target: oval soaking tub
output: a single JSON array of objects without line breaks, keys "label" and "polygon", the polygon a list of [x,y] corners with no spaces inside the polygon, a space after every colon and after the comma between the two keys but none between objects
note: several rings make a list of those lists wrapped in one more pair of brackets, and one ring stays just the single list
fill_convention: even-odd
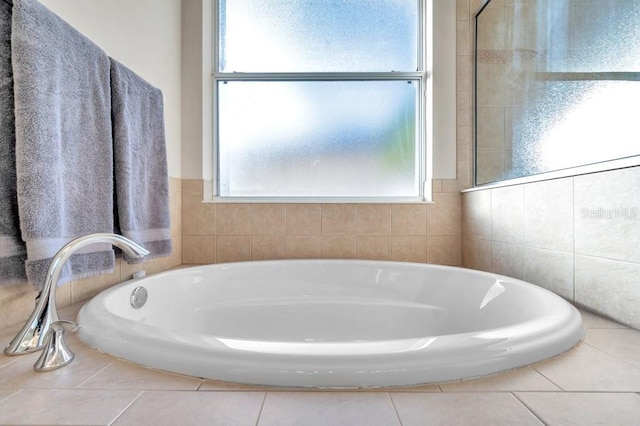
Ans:
[{"label": "oval soaking tub", "polygon": [[504,276],[454,267],[394,262],[339,260],[288,260],[222,264],[179,269],[125,282],[102,292],[84,306],[78,316],[80,339],[103,352],[151,367],[206,378],[243,383],[282,386],[323,387],[369,387],[411,385],[480,376],[525,365],[566,351],[580,341],[584,334],[579,312],[560,297],[540,287]]}]

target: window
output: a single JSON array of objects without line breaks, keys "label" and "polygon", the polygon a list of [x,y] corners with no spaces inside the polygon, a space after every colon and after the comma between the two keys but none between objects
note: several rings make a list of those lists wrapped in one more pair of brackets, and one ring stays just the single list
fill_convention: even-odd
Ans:
[{"label": "window", "polygon": [[278,197],[423,199],[426,173],[426,155],[424,131],[424,66],[422,1],[415,0],[218,0],[216,14],[217,39],[214,70],[215,112],[215,144],[217,195],[221,197]]}]

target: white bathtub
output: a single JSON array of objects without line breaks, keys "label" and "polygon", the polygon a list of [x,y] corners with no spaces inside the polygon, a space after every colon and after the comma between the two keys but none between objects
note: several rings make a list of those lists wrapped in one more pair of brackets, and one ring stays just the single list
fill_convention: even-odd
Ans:
[{"label": "white bathtub", "polygon": [[[235,382],[282,386],[327,387],[371,387],[421,384],[486,375],[524,365],[556,355],[573,347],[584,335],[579,311],[558,296],[539,287],[509,277],[458,268],[395,262],[322,260],[296,261],[289,260],[212,265],[180,269],[126,282],[102,292],[83,307],[78,316],[80,339],[103,352],[151,367],[200,377]],[[133,308],[129,298],[136,287],[145,287],[149,300],[140,308]]]}]

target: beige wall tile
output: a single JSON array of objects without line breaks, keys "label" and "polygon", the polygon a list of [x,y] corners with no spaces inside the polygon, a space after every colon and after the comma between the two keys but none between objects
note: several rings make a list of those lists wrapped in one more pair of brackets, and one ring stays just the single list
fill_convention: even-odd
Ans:
[{"label": "beige wall tile", "polygon": [[9,284],[3,283],[0,292],[0,306],[3,306],[0,310],[0,327],[4,327],[26,321],[33,310],[35,306],[35,299],[37,294],[32,285],[25,281],[20,283]]},{"label": "beige wall tile", "polygon": [[322,236],[322,258],[349,259],[356,259],[356,239],[354,235],[347,235],[343,236],[339,235]]},{"label": "beige wall tile", "polygon": [[426,235],[427,223],[427,206],[419,204],[395,204],[391,206],[391,234],[396,236],[401,235],[409,236],[413,235],[417,236]]},{"label": "beige wall tile", "polygon": [[457,143],[457,161],[472,161],[473,147],[473,141],[472,126],[468,125],[461,125],[457,127],[457,133],[456,137]]},{"label": "beige wall tile", "polygon": [[461,228],[462,224],[462,212],[461,197],[460,193],[441,193],[439,194],[434,194],[434,204],[427,205],[427,235],[454,236],[460,236],[462,232]]},{"label": "beige wall tile", "polygon": [[287,258],[296,259],[314,259],[322,257],[322,237],[318,236],[287,236]]},{"label": "beige wall tile", "polygon": [[467,22],[470,18],[470,0],[456,0],[456,16],[457,20],[467,20]]},{"label": "beige wall tile", "polygon": [[427,263],[446,265],[459,266],[462,264],[461,253],[461,238],[454,236],[429,236],[427,239]]},{"label": "beige wall tile", "polygon": [[251,222],[251,204],[232,204],[220,203],[216,205],[216,235],[250,235],[252,227]]},{"label": "beige wall tile", "polygon": [[183,235],[216,235],[216,205],[212,203],[204,203],[199,198],[191,197],[183,197],[182,210],[182,231]]},{"label": "beige wall tile", "polygon": [[354,235],[356,228],[356,206],[353,204],[322,204],[322,235]]},{"label": "beige wall tile", "polygon": [[251,260],[251,236],[218,236],[216,239],[216,257],[217,263],[235,262],[242,261],[247,261]]},{"label": "beige wall tile", "polygon": [[359,235],[357,238],[357,259],[380,260],[391,260],[391,244],[389,236],[367,235]]},{"label": "beige wall tile", "polygon": [[425,263],[427,259],[426,257],[427,253],[426,238],[423,236],[391,236],[391,260],[420,263]]},{"label": "beige wall tile", "polygon": [[286,232],[288,236],[295,235],[303,236],[308,235],[321,235],[322,229],[322,204],[288,204],[286,207]]},{"label": "beige wall tile", "polygon": [[252,204],[252,221],[251,234],[254,235],[268,236],[279,235],[286,235],[286,204]]},{"label": "beige wall tile", "polygon": [[184,264],[207,264],[216,262],[216,237],[212,236],[183,236],[182,260]]},{"label": "beige wall tile", "polygon": [[390,235],[391,213],[391,206],[388,204],[360,204],[356,206],[356,229],[358,235]]},{"label": "beige wall tile", "polygon": [[287,240],[286,236],[251,236],[251,260],[266,260],[285,259],[287,256]]}]

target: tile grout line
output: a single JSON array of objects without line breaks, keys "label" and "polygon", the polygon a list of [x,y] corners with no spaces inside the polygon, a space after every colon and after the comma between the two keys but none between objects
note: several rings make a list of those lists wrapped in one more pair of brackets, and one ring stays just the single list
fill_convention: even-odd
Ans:
[{"label": "tile grout line", "polygon": [[548,426],[548,423],[545,422],[542,417],[541,417],[530,407],[522,400],[517,396],[516,392],[510,392],[513,397],[529,412],[538,420],[543,424],[543,425]]},{"label": "tile grout line", "polygon": [[395,414],[398,421],[398,425],[402,426],[402,422],[397,408],[395,404],[391,395],[391,392],[386,392],[386,394],[390,402]]},{"label": "tile grout line", "polygon": [[140,399],[143,394],[147,392],[146,390],[142,390],[128,405],[110,422],[109,425],[110,426],[112,425],[120,419],[125,412],[129,409]]},{"label": "tile grout line", "polygon": [[74,387],[71,389],[84,389],[80,387],[85,384],[92,379],[103,372],[115,363],[112,361],[105,366],[84,380]]},{"label": "tile grout line", "polygon": [[258,426],[260,421],[261,416],[264,408],[264,404],[265,404],[268,391],[263,392],[263,396],[259,411],[258,410],[258,415],[256,419],[255,425]]}]

